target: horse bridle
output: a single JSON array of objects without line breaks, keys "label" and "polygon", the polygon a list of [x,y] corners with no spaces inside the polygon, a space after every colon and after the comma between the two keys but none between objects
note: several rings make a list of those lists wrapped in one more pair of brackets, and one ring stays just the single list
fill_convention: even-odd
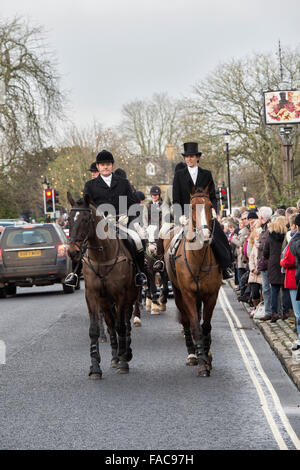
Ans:
[{"label": "horse bridle", "polygon": [[[207,241],[209,245],[212,242],[214,230],[215,230],[215,219],[213,219],[213,227],[211,231],[209,227],[205,224],[194,228],[197,236],[202,229],[206,229],[210,230],[211,234],[211,235]],[[200,194],[198,193],[191,196],[190,200],[201,197],[205,198],[210,199],[208,195],[204,194]]]},{"label": "horse bridle", "polygon": [[[90,232],[90,223],[93,219],[93,216],[91,208],[72,208],[70,211],[89,211],[90,215],[88,221],[88,230],[86,236],[82,242],[79,250],[80,254],[80,258],[74,270],[75,271],[77,270],[82,259],[88,267],[95,273],[100,280],[104,280],[107,276],[113,269],[117,263],[120,250],[120,241],[118,237],[117,238],[118,242],[118,246],[117,253],[115,260],[110,269],[104,276],[100,275],[94,268],[87,255],[87,262],[83,257],[86,249],[91,249],[99,252],[103,251],[103,247],[95,247],[88,245],[88,239]],[[75,240],[69,239],[72,243],[76,244],[76,242],[82,240]]]}]

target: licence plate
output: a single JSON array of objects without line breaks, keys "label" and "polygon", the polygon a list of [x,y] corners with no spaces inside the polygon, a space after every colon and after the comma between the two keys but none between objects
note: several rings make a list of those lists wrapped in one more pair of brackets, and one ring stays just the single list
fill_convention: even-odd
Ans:
[{"label": "licence plate", "polygon": [[33,251],[19,251],[18,253],[18,257],[23,258],[32,257],[36,257],[41,256],[41,250],[35,250]]}]

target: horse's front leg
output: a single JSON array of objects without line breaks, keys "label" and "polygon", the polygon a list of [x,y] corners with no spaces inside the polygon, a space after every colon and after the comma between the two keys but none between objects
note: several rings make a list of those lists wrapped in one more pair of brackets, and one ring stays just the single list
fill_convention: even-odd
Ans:
[{"label": "horse's front leg", "polygon": [[169,292],[168,289],[168,276],[166,270],[164,270],[161,274],[161,290],[159,299],[160,309],[161,311],[165,311]]},{"label": "horse's front leg", "polygon": [[211,342],[211,322],[212,316],[217,300],[217,294],[205,297],[203,303],[203,321],[202,326],[204,346],[204,351],[207,356],[209,360],[210,370],[212,367],[212,355],[210,350]]},{"label": "horse's front leg", "polygon": [[90,324],[89,333],[91,343],[90,344],[90,351],[91,363],[89,377],[94,380],[101,379],[102,373],[100,366],[100,361],[101,361],[99,349],[99,342],[98,342],[100,334],[99,321],[99,299],[94,292],[96,291],[90,292],[86,289],[86,300],[88,308],[90,320]]},{"label": "horse's front leg", "polygon": [[108,302],[104,302],[106,315],[104,313],[104,318],[107,325],[108,332],[110,337],[111,353],[112,353],[111,366],[112,368],[116,368],[118,364],[119,361],[118,356],[118,342],[116,328],[115,329],[116,314],[115,307],[111,308]]},{"label": "horse's front leg", "polygon": [[177,306],[179,315],[179,320],[183,328],[183,330],[186,346],[188,352],[188,356],[186,360],[186,365],[193,366],[198,364],[197,357],[195,354],[195,347],[193,339],[191,334],[190,321],[186,312],[186,308],[184,303],[182,297],[181,291],[173,284],[173,289],[176,306]]},{"label": "horse's front leg", "polygon": [[102,310],[100,308],[99,315],[99,319],[100,337],[100,342],[107,342],[107,337],[105,332],[104,319],[104,314]]},{"label": "horse's front leg", "polygon": [[188,315],[190,322],[191,327],[191,331],[195,346],[195,352],[197,357],[198,365],[198,375],[202,377],[206,377],[210,375],[211,364],[208,356],[205,351],[205,343],[203,331],[202,327],[199,323],[197,306],[196,297],[196,293],[194,294],[190,292],[184,291],[183,294],[183,299]]},{"label": "horse's front leg", "polygon": [[131,326],[129,332],[129,337],[127,337],[128,326],[125,319],[125,307],[124,302],[120,302],[120,303],[116,308],[117,314],[116,329],[118,336],[118,351],[117,355],[119,361],[117,367],[117,373],[129,373],[128,356],[127,352],[130,347],[131,339],[130,334]]},{"label": "horse's front leg", "polygon": [[125,312],[126,335],[126,359],[128,362],[132,359],[133,355],[132,356],[131,341],[131,321],[132,311],[133,309],[132,304],[129,304]]},{"label": "horse's front leg", "polygon": [[[138,327],[141,326],[141,314],[140,310],[139,299],[137,299],[134,303],[133,315],[134,319],[133,321],[134,325],[134,326]],[[139,297],[140,295],[140,290],[139,292]],[[140,289],[141,291],[141,288]]]}]

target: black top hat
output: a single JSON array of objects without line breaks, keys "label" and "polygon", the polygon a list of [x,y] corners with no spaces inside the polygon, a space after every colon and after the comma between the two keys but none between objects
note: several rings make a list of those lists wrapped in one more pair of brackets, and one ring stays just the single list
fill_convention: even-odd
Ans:
[{"label": "black top hat", "polygon": [[202,154],[202,153],[198,151],[198,143],[190,142],[182,144],[184,145],[184,153],[182,153],[182,156],[192,155],[196,155],[201,156]]},{"label": "black top hat", "polygon": [[114,159],[112,154],[108,151],[107,150],[103,150],[99,153],[98,154],[96,159],[96,163],[105,163],[109,162],[110,163],[114,163]]},{"label": "black top hat", "polygon": [[89,170],[88,171],[94,172],[98,172],[97,165],[96,167],[96,162],[93,162],[91,165]]},{"label": "black top hat", "polygon": [[159,186],[153,186],[150,191],[150,195],[159,195],[161,194],[161,190]]}]

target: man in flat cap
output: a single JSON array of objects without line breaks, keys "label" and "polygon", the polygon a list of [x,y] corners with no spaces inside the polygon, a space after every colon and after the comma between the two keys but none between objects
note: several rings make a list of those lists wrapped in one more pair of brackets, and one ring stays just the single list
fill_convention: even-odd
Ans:
[{"label": "man in flat cap", "polygon": [[[217,211],[217,201],[215,187],[211,172],[201,168],[198,164],[202,153],[198,151],[198,143],[190,142],[184,144],[184,153],[182,153],[186,164],[186,167],[176,172],[174,176],[173,185],[173,204],[179,204],[184,215],[184,206],[190,204],[190,200],[191,188],[209,188],[209,196],[216,213]],[[224,279],[232,278],[233,274],[229,268],[232,264],[232,253],[226,236],[217,220],[215,218],[215,227],[213,239],[211,246],[217,261],[222,270]],[[175,218],[175,223],[179,221],[179,214],[174,214]]]},{"label": "man in flat cap", "polygon": [[[127,212],[131,206],[138,203],[138,201],[133,192],[130,183],[126,178],[118,176],[113,173],[114,161],[113,155],[108,150],[103,150],[97,155],[96,162],[96,166],[99,174],[96,178],[86,182],[83,193],[87,194],[96,207],[103,204],[109,204],[114,207],[116,216],[119,216],[122,209],[120,206],[120,196],[127,196]],[[143,249],[137,251],[136,247],[132,239],[129,238],[124,240],[127,247],[130,251],[136,263],[137,270],[136,279],[136,286],[143,286],[146,282],[146,277],[144,273],[144,253]]]}]

